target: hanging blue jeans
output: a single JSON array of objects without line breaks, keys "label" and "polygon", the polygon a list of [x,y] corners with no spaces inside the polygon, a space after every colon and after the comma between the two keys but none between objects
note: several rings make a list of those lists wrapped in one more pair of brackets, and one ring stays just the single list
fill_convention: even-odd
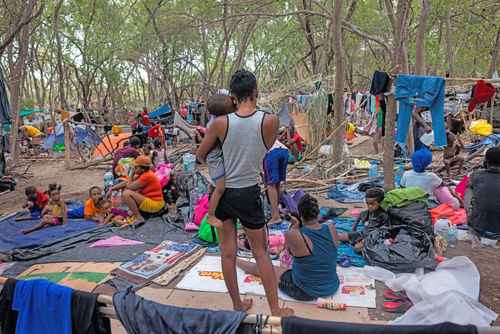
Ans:
[{"label": "hanging blue jeans", "polygon": [[441,77],[434,77],[407,75],[397,75],[396,82],[395,98],[399,103],[399,111],[397,125],[397,132],[396,141],[400,143],[405,143],[414,106],[418,108],[429,108],[432,119],[432,126],[434,133],[434,145],[440,147],[446,146],[446,132],[444,114],[445,80]]}]

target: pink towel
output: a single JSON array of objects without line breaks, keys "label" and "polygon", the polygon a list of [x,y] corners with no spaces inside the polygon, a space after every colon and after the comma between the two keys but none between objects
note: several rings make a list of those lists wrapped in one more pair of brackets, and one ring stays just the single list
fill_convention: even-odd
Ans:
[{"label": "pink towel", "polygon": [[121,246],[136,245],[143,244],[143,242],[127,239],[117,236],[112,236],[112,237],[105,239],[97,241],[89,246],[90,248],[103,247],[110,247]]}]

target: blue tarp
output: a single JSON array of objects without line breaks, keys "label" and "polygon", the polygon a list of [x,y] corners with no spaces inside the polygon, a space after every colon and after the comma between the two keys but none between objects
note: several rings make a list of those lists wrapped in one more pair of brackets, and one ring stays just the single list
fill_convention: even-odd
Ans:
[{"label": "blue tarp", "polygon": [[26,235],[22,234],[22,230],[30,228],[41,222],[39,220],[15,221],[15,216],[1,220],[0,221],[0,228],[2,232],[0,235],[0,253],[22,247],[31,247],[39,245],[45,242],[57,239],[77,233],[84,230],[88,230],[97,227],[96,223],[90,221],[69,219],[68,224],[64,225],[54,226],[44,228]]},{"label": "blue tarp", "polygon": [[159,118],[166,115],[171,113],[172,110],[171,109],[170,105],[164,105],[149,113],[148,116],[150,118]]},{"label": "blue tarp", "polygon": [[[348,243],[344,242],[340,242],[338,246],[338,254],[337,258],[338,262],[341,262],[343,258],[348,258],[350,263],[352,266],[361,267],[365,266],[367,263],[362,254],[355,252],[352,246]],[[336,229],[338,233],[345,233],[352,232],[352,226],[356,220],[356,218],[348,217],[339,217],[334,219]],[[364,225],[358,223],[357,231],[359,232],[364,229]]]},{"label": "blue tarp", "polygon": [[55,145],[60,145],[64,144],[64,127],[62,123],[60,123],[56,125],[54,133],[50,134],[44,141],[43,146],[44,149],[48,150],[52,149]]},{"label": "blue tarp", "polygon": [[354,183],[356,184],[349,185],[342,183],[338,183],[328,191],[328,198],[336,201],[342,203],[360,203],[364,202],[365,198],[365,194],[358,190],[359,183]]}]

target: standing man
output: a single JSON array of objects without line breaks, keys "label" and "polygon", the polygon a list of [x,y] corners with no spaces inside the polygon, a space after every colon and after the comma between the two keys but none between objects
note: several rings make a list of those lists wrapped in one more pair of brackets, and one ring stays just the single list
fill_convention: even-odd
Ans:
[{"label": "standing man", "polygon": [[270,204],[271,204],[271,219],[267,224],[275,224],[281,222],[279,207],[279,203],[281,192],[281,183],[286,181],[286,177],[289,154],[288,148],[277,139],[271,150],[266,155],[264,159],[264,166],[265,182],[267,186],[267,192]]},{"label": "standing man", "polygon": [[236,269],[237,240],[236,227],[236,219],[240,221],[248,238],[262,281],[271,311],[273,316],[287,316],[293,314],[293,310],[279,307],[276,276],[267,250],[266,241],[265,220],[260,195],[259,183],[261,179],[260,174],[264,156],[273,145],[275,141],[278,127],[278,118],[274,115],[270,115],[256,109],[258,92],[256,79],[253,73],[245,70],[239,70],[231,77],[230,92],[236,103],[237,108],[236,112],[216,118],[209,128],[197,152],[197,159],[204,163],[207,155],[218,142],[222,144],[225,172],[225,190],[214,215],[223,222],[219,232],[223,275],[235,310],[248,311],[252,306],[252,299],[241,300],[239,292]]}]

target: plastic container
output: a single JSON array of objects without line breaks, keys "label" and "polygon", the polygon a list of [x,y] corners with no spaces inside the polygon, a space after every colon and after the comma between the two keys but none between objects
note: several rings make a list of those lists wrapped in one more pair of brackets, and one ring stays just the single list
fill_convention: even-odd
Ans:
[{"label": "plastic container", "polygon": [[370,167],[368,171],[368,176],[371,177],[377,177],[378,175],[378,162],[376,161],[371,161],[370,163]]},{"label": "plastic container", "polygon": [[447,232],[447,237],[448,247],[453,248],[455,248],[457,244],[457,231],[455,225],[451,224],[450,223],[450,227]]},{"label": "plastic container", "polygon": [[400,185],[401,179],[403,174],[405,170],[405,168],[404,164],[400,163],[397,166],[397,170],[395,174],[395,183],[396,187],[399,187]]},{"label": "plastic container", "polygon": [[191,172],[195,170],[196,166],[196,158],[193,154],[189,153],[187,153],[183,155],[183,168],[185,172]]}]

